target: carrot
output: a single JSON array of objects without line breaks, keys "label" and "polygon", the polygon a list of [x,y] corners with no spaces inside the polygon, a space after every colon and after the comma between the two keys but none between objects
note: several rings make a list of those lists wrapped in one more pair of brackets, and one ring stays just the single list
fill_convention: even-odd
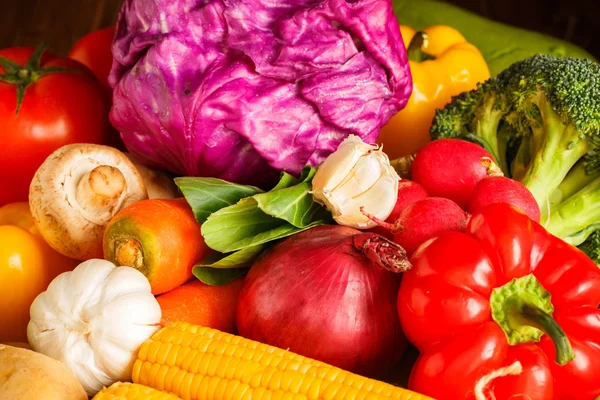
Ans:
[{"label": "carrot", "polygon": [[198,280],[187,283],[169,292],[157,297],[162,313],[161,326],[166,326],[178,321],[182,321],[219,330],[223,332],[236,333],[236,313],[237,299],[242,287],[244,277],[240,277],[225,285],[219,286],[208,285]]},{"label": "carrot", "polygon": [[175,199],[150,199],[137,202],[123,209],[111,219],[104,233],[103,244],[104,258],[118,265],[134,267],[144,273],[151,285],[152,293],[156,295],[167,292],[185,283],[193,278],[192,269],[195,263],[207,255],[210,250],[206,245],[202,236],[200,226],[194,217],[192,210],[183,197]]}]

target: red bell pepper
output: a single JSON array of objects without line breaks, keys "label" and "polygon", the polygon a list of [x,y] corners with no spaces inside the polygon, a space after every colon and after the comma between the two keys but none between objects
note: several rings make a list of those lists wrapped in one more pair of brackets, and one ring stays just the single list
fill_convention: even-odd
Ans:
[{"label": "red bell pepper", "polygon": [[408,338],[421,352],[411,374],[408,388],[441,400],[473,399],[594,400],[600,396],[600,301],[600,269],[578,249],[549,234],[543,227],[509,205],[494,204],[473,215],[465,232],[447,232],[423,245],[412,257],[413,268],[404,274],[398,298],[398,308],[402,326]]}]

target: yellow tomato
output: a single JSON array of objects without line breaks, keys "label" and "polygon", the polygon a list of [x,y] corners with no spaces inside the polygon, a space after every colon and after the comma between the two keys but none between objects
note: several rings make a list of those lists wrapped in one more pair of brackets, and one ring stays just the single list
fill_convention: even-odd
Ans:
[{"label": "yellow tomato", "polygon": [[25,229],[12,225],[2,225],[0,231],[0,341],[26,341],[26,329],[29,319],[29,307],[37,295],[46,289],[48,278],[48,272],[45,265],[45,254],[37,238]]},{"label": "yellow tomato", "polygon": [[29,308],[36,296],[47,288],[48,284],[59,274],[77,267],[78,261],[66,257],[56,252],[46,243],[37,230],[30,212],[28,203],[24,202],[8,204],[0,208],[0,342],[27,341],[26,330],[29,319]]}]

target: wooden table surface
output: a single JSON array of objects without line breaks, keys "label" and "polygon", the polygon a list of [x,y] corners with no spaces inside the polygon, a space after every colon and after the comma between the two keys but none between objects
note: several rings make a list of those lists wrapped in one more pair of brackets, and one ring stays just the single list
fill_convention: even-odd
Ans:
[{"label": "wooden table surface", "polygon": [[[55,54],[64,56],[78,39],[88,32],[115,23],[120,8],[124,0],[0,0],[2,4],[0,15],[0,48],[19,45],[34,46],[43,40]],[[447,0],[488,17],[515,25],[548,33],[574,42],[587,49],[600,59],[600,41],[592,39],[600,36],[600,1],[594,0]]]}]

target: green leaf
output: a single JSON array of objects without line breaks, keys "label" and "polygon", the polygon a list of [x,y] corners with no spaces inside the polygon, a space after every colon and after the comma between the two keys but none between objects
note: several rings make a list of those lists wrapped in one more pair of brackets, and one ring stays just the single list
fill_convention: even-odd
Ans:
[{"label": "green leaf", "polygon": [[227,254],[216,253],[202,260],[193,268],[198,268],[207,267],[224,269],[249,267],[257,256],[265,249],[269,246],[263,244],[261,245],[247,247],[241,250]]},{"label": "green leaf", "polygon": [[[222,253],[228,253],[286,237],[312,227],[326,223],[326,220],[318,218],[300,227],[294,225],[283,219],[277,218],[263,212],[256,200],[256,196],[243,199],[235,205],[224,208],[210,215],[202,226],[202,233],[206,243],[209,247]],[[307,213],[308,216],[321,215],[318,213]],[[303,223],[306,218],[299,218]],[[273,193],[284,191],[281,190]]]},{"label": "green leaf", "polygon": [[300,179],[300,183],[303,183],[311,181],[316,173],[318,168],[317,167],[305,166],[302,171]]},{"label": "green leaf", "polygon": [[208,285],[215,286],[220,286],[225,285],[237,278],[244,275],[248,272],[247,268],[219,269],[217,268],[203,267],[195,267],[193,272],[197,279],[204,283]]},{"label": "green leaf", "polygon": [[254,238],[264,233],[278,228],[286,222],[266,214],[258,207],[258,203],[251,197],[240,200],[237,204],[223,208],[209,216],[202,226],[202,231],[206,244],[211,248],[222,253],[226,253],[238,250],[248,246],[261,244],[266,242],[259,238],[255,242]]},{"label": "green leaf", "polygon": [[269,192],[258,193],[242,199],[235,204],[224,207],[210,214],[203,223],[202,231],[206,244],[211,248],[222,253],[228,253],[263,244],[286,237],[312,227],[328,223],[333,220],[331,214],[322,206],[314,202],[310,192],[312,187],[311,181],[317,169],[313,167],[305,167],[302,172],[300,181],[287,173],[282,173],[279,183]]},{"label": "green leaf", "polygon": [[265,213],[272,216],[286,221],[298,228],[304,228],[316,222],[320,222],[325,223],[333,220],[329,211],[314,201],[311,193],[312,185],[309,181],[285,189],[259,194],[253,196],[257,203],[259,208]]},{"label": "green leaf", "polygon": [[319,222],[310,225],[304,228],[298,228],[288,223],[284,222],[282,224],[269,230],[260,232],[252,236],[248,236],[232,244],[232,249],[242,249],[249,246],[254,246],[258,244],[262,244],[287,237],[323,223]]},{"label": "green leaf", "polygon": [[291,175],[285,172],[282,172],[281,175],[280,180],[278,183],[271,191],[279,190],[285,188],[290,187],[299,183],[297,179]]},{"label": "green leaf", "polygon": [[247,273],[248,269],[254,260],[262,251],[268,247],[267,245],[259,245],[246,248],[236,252],[228,254],[214,254],[201,261],[198,265],[194,266],[193,273],[199,280],[206,284],[219,286],[229,283],[234,279]]},{"label": "green leaf", "polygon": [[242,199],[262,192],[259,188],[231,183],[224,180],[213,178],[187,177],[181,177],[174,180],[190,205],[198,222],[202,224],[213,213],[225,207],[233,205]]}]

